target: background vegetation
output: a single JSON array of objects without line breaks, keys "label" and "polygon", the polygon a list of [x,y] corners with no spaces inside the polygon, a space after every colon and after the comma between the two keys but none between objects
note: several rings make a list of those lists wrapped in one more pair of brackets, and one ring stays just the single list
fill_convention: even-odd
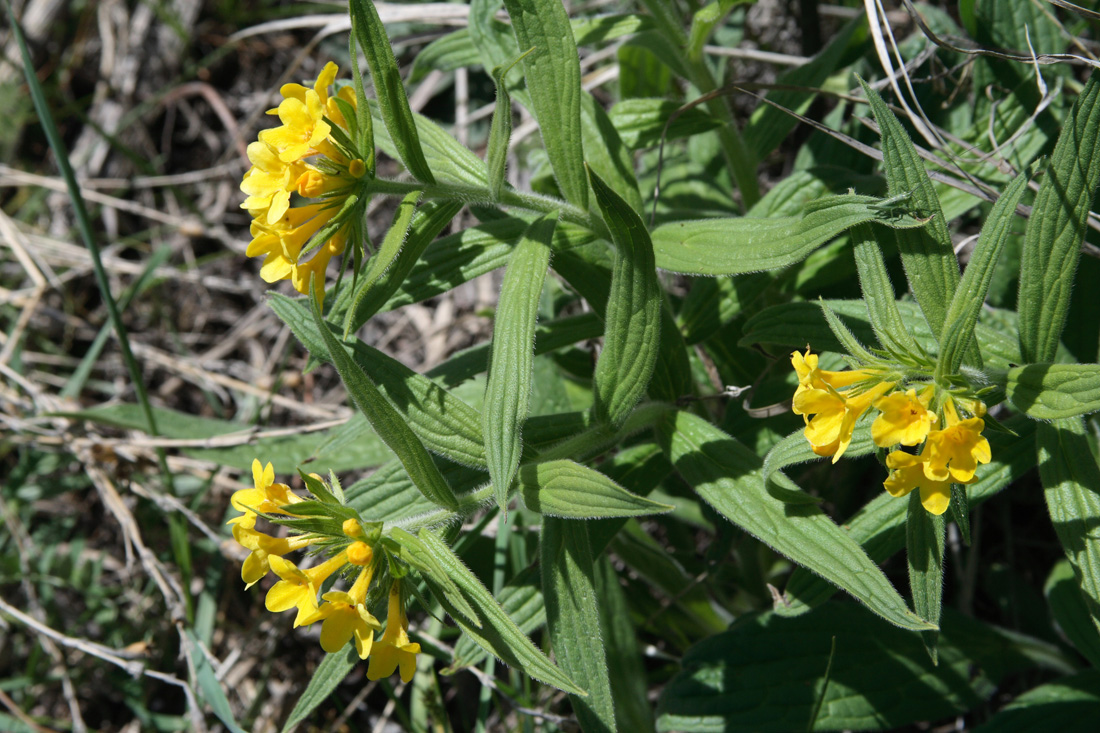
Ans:
[{"label": "background vegetation", "polygon": [[[159,435],[149,435],[67,194],[32,104],[14,36],[0,27],[0,162],[0,730],[279,730],[290,721],[320,729],[575,730],[576,714],[567,695],[485,658],[451,626],[415,610],[413,628],[426,653],[413,683],[366,682],[361,666],[292,714],[324,658],[315,629],[294,631],[239,580],[243,552],[223,525],[254,456],[273,461],[282,481],[299,466],[338,473],[349,487],[391,456],[357,419],[334,369],[307,370],[309,356],[267,303],[258,263],[245,258],[250,217],[238,207],[246,152],[283,82],[313,80],[328,59],[349,68],[347,4],[167,0],[163,2],[12,2],[89,210],[109,280],[155,413]],[[629,489],[676,507],[667,514],[596,526],[607,540],[602,602],[619,727],[641,730],[964,727],[1088,726],[1100,710],[1100,637],[1051,518],[1036,465],[1034,426],[1007,403],[992,413],[1017,431],[997,436],[984,490],[973,486],[968,538],[948,524],[939,665],[933,666],[919,635],[888,625],[823,583],[731,522],[690,488],[647,431],[591,463]],[[1096,61],[1100,5],[1039,0],[877,4],[883,15],[869,26],[861,1],[569,2],[583,85],[608,114],[637,177],[637,202],[650,227],[698,217],[783,217],[828,194],[886,195],[888,176],[875,156],[880,129],[859,91],[856,73],[885,95],[929,164],[950,237],[965,264],[995,196],[1053,148]],[[813,338],[815,351],[842,352],[811,301],[825,297],[865,342],[875,341],[861,298],[850,235],[843,234],[765,272],[718,278],[663,274],[667,303],[688,349],[691,387],[681,404],[762,456],[803,423],[783,407],[797,384],[784,356]],[[356,335],[480,409],[501,271],[521,230],[508,239],[448,243]],[[463,3],[377,4],[410,92],[410,105],[484,157],[496,93]],[[887,522],[882,466],[870,457],[786,469],[909,595],[903,524]],[[534,358],[530,415],[563,414],[590,406],[596,341],[603,332],[561,258],[537,306],[544,322],[567,322],[560,348]],[[520,508],[503,524],[491,510],[463,525],[460,555],[490,588],[531,587],[541,517]],[[1007,366],[1024,361],[1015,342],[1026,219],[1017,216],[989,284],[977,339]],[[1092,364],[1099,359],[1098,219],[1092,214],[1056,361]],[[507,178],[517,189],[559,193],[527,99],[517,94]],[[390,226],[397,202],[378,196],[368,205],[367,236],[377,244]],[[454,235],[489,217],[464,208],[442,233]],[[1076,456],[1092,459],[1097,424],[1082,424]],[[910,289],[897,255],[885,262],[895,293]],[[884,61],[904,70],[902,106],[883,70]],[[669,22],[689,66],[668,66]],[[730,121],[742,136],[741,167],[729,165]],[[910,325],[920,320],[915,302],[904,295],[898,305]],[[536,611],[528,609],[523,628],[545,642]],[[401,164],[382,154],[378,174],[398,176]],[[795,618],[782,593],[816,609]],[[808,118],[806,124],[758,99],[763,96]],[[914,213],[894,199],[882,217]]]}]

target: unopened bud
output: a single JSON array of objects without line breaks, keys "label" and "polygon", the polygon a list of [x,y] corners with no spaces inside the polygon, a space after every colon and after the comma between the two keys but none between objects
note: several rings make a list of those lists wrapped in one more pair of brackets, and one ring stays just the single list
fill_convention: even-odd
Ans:
[{"label": "unopened bud", "polygon": [[355,542],[348,547],[347,552],[348,561],[352,564],[360,566],[366,566],[372,561],[373,553],[369,545],[363,542]]}]

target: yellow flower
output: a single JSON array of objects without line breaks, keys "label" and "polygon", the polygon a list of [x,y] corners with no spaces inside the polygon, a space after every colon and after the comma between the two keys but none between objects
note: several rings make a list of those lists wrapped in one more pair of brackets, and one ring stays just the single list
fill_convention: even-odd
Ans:
[{"label": "yellow flower", "polygon": [[234,525],[232,531],[236,541],[251,552],[242,565],[242,580],[250,587],[264,577],[271,568],[270,561],[272,557],[280,557],[285,554],[308,546],[313,540],[307,537],[277,538],[269,536],[254,529],[256,515],[250,512]]},{"label": "yellow flower", "polygon": [[382,637],[376,641],[376,647],[369,664],[367,674],[368,680],[377,680],[391,675],[400,666],[400,679],[407,684],[414,675],[416,667],[416,656],[420,651],[420,645],[409,641],[407,633],[408,623],[401,598],[399,583],[395,581],[390,589],[388,607],[387,627]]},{"label": "yellow flower", "polygon": [[339,651],[354,637],[357,651],[361,659],[366,659],[370,654],[374,640],[373,632],[381,628],[380,622],[365,608],[366,593],[372,577],[372,567],[365,567],[360,573],[355,583],[348,592],[332,591],[324,594],[323,598],[326,602],[311,616],[302,622],[308,624],[323,620],[320,642],[323,649],[330,653]]},{"label": "yellow flower", "polygon": [[962,421],[958,415],[950,398],[944,405],[946,426],[944,430],[930,432],[921,454],[925,475],[932,481],[953,481],[957,483],[966,483],[973,479],[978,463],[988,463],[991,459],[990,444],[981,434],[985,422],[976,416]]},{"label": "yellow flower", "polygon": [[[336,79],[337,65],[328,63],[311,88],[298,84],[285,84],[280,91],[284,98],[277,108],[268,112],[278,115],[282,125],[259,133],[259,141],[249,145],[248,152],[253,165],[242,180],[241,189],[248,196],[243,205],[253,215],[252,240],[246,252],[247,256],[263,256],[260,277],[269,283],[288,278],[299,292],[307,294],[311,276],[317,275],[319,296],[323,296],[325,271],[331,259],[345,252],[350,226],[343,226],[316,249],[309,261],[299,262],[304,247],[314,235],[340,212],[347,196],[367,170],[361,158],[350,159],[331,136],[335,124],[353,138],[348,122],[337,103],[338,98],[355,109],[357,105],[354,90],[347,86],[334,96],[327,91]],[[324,198],[323,203],[290,208],[290,196],[295,192],[306,198]],[[314,156],[323,156],[328,162],[306,162]]]},{"label": "yellow flower", "polygon": [[239,490],[232,495],[231,504],[234,509],[243,512],[242,516],[230,520],[228,524],[237,524],[245,520],[251,514],[254,527],[255,512],[262,512],[268,514],[291,514],[282,508],[287,505],[303,501],[303,499],[292,492],[286,484],[274,483],[274,473],[273,466],[270,462],[262,468],[259,459],[254,459],[251,469],[254,481],[254,488]]},{"label": "yellow flower", "polygon": [[951,483],[972,483],[974,479],[953,482],[949,480],[938,481],[928,478],[925,471],[925,464],[922,458],[902,451],[894,451],[887,456],[887,466],[893,470],[884,483],[884,487],[893,497],[903,497],[919,487],[921,502],[925,509],[934,515],[942,515],[946,510],[950,502]]},{"label": "yellow flower", "polygon": [[874,373],[868,370],[853,370],[837,372],[818,369],[818,357],[807,350],[805,355],[793,351],[790,358],[800,381],[792,402],[792,408],[795,413],[803,416],[806,424],[804,434],[816,455],[833,456],[834,464],[844,453],[850,444],[855,423],[874,400],[892,388],[892,383],[882,382],[860,391],[856,384],[874,379]]},{"label": "yellow flower", "polygon": [[280,103],[276,112],[283,125],[260,132],[259,140],[268,144],[277,150],[279,159],[287,163],[293,162],[318,153],[318,147],[330,134],[331,126],[324,121],[325,107],[315,90],[307,90],[303,100],[295,97],[286,98]]},{"label": "yellow flower", "polygon": [[268,592],[265,603],[267,610],[277,614],[296,606],[298,611],[294,624],[296,628],[318,610],[316,598],[318,589],[328,577],[346,564],[347,558],[344,551],[316,566],[302,571],[295,564],[275,555],[269,558],[271,569],[281,578]]},{"label": "yellow flower", "polygon": [[876,399],[872,405],[882,413],[874,421],[871,428],[872,438],[875,444],[881,447],[888,447],[899,444],[907,446],[919,445],[928,435],[932,425],[938,419],[936,415],[927,409],[934,394],[934,387],[928,386],[917,396],[914,388],[904,393],[896,392]]}]

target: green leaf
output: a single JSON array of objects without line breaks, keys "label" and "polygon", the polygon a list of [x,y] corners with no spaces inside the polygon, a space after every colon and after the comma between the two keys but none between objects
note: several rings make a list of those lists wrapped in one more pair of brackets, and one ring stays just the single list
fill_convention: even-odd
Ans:
[{"label": "green leaf", "polygon": [[[366,374],[370,374],[376,385],[428,449],[461,464],[481,468],[486,466],[483,435],[481,429],[481,418],[477,411],[424,376],[418,374],[396,360],[355,338],[344,342],[342,348]],[[316,359],[332,362],[327,345],[303,302],[273,293],[269,298],[270,306]],[[333,324],[326,324],[333,336],[339,335]]]},{"label": "green leaf", "polygon": [[1007,374],[1006,396],[1015,407],[1037,420],[1055,420],[1082,415],[1100,410],[1100,364],[1029,364],[1010,369]]},{"label": "green leaf", "polygon": [[588,209],[588,188],[585,175],[580,117],[581,84],[579,59],[568,15],[563,4],[557,0],[505,0],[519,49],[535,49],[534,53],[524,58],[523,65],[527,86],[545,147],[559,186],[566,199],[584,210]]},{"label": "green leaf", "polygon": [[457,508],[457,500],[420,440],[398,412],[383,396],[361,367],[353,361],[323,320],[315,298],[311,291],[310,298],[315,325],[322,337],[335,366],[352,400],[368,420],[375,431],[400,460],[414,483],[424,496],[440,506],[453,510]]},{"label": "green leaf", "polygon": [[533,370],[533,355],[538,306],[550,259],[550,244],[556,224],[556,216],[549,214],[531,224],[514,251],[504,278],[494,324],[492,347],[482,418],[487,462],[498,506],[506,513],[510,488],[519,464],[522,448],[521,427],[529,412]]},{"label": "green leaf", "polygon": [[611,120],[625,144],[632,149],[655,147],[663,140],[670,140],[693,136],[713,129],[722,123],[700,107],[694,107],[685,111],[668,125],[668,119],[682,106],[673,100],[632,98],[620,101],[613,106],[609,114]]},{"label": "green leaf", "polygon": [[[769,451],[764,460],[761,476],[763,481],[774,482],[777,478],[776,473],[796,464],[828,458],[814,454],[811,444],[806,440],[803,429],[799,429],[776,443]],[[865,414],[856,424],[853,430],[852,439],[844,454],[844,458],[854,458],[870,454],[876,449],[871,437],[870,426],[873,416]]]},{"label": "green leaf", "polygon": [[[772,344],[801,349],[809,344],[815,352],[829,351],[843,353],[843,347],[828,327],[819,304],[794,302],[766,308],[750,318],[745,326],[738,345]],[[990,366],[1006,369],[1011,365],[1020,362],[1018,344],[1003,331],[979,322],[975,331],[982,352],[988,359]],[[825,304],[837,315],[861,342],[874,343],[875,335],[867,316],[867,305],[861,300],[825,300]],[[927,352],[933,354],[937,352],[937,342],[916,304],[901,301],[896,304],[903,321],[918,343]],[[1010,316],[1002,310],[997,317]]]},{"label": "green leaf", "polygon": [[[683,657],[682,670],[665,686],[658,708],[658,731],[805,731],[819,699],[822,703],[812,730],[897,730],[922,721],[934,721],[966,712],[994,693],[996,684],[1008,674],[1037,666],[1026,646],[1032,642],[953,613],[945,614],[939,666],[933,665],[915,635],[893,627],[853,604],[829,603],[798,619],[786,619],[772,613],[752,614],[738,619],[729,630],[698,643]],[[832,655],[832,664],[827,686],[824,679]]]},{"label": "green leaf", "polygon": [[[992,432],[987,436],[991,446],[992,461],[978,472],[978,481],[966,487],[971,507],[979,505],[1009,485],[1035,466],[1034,437],[1036,423],[1021,416],[1013,416],[1004,422],[1015,434]],[[863,548],[875,563],[882,562],[903,548],[907,542],[905,529],[908,502],[899,500],[883,491],[841,525],[849,536]],[[836,589],[827,582],[802,568],[797,568],[792,574],[784,591],[783,603],[777,604],[776,611],[783,615],[799,615],[823,603],[833,595]]]},{"label": "green leaf", "polygon": [[[496,598],[506,614],[525,634],[529,634],[546,624],[545,606],[540,588],[540,575],[538,566],[529,566],[518,573],[506,584]],[[463,667],[478,666],[491,653],[478,645],[474,638],[463,635],[454,647],[454,662],[448,671],[453,672]]]},{"label": "green leaf", "polygon": [[466,620],[477,628],[482,628],[482,624],[475,611],[469,604],[457,585],[435,559],[419,538],[398,527],[392,527],[389,531],[389,535],[402,549],[401,558],[423,575],[428,573],[432,580],[442,592],[448,603],[461,613]]},{"label": "green leaf", "polygon": [[[785,110],[790,110],[800,114],[805,114],[817,96],[816,92],[777,89],[766,94],[767,99],[786,109],[782,109],[767,103],[759,104],[745,125],[743,134],[746,149],[752,152],[757,160],[763,160],[782,143],[800,121]],[[818,88],[823,86],[853,46],[862,45],[868,37],[866,16],[861,15],[848,23],[831,39],[826,47],[812,59],[801,66],[787,70],[776,79],[776,85],[809,88]]]},{"label": "green leaf", "polygon": [[652,244],[645,226],[637,213],[593,172],[589,170],[592,187],[615,246],[610,295],[607,302],[604,348],[597,363],[594,380],[595,410],[600,419],[620,426],[645,391],[653,372],[659,346],[662,292],[656,274]]},{"label": "green leaf", "polygon": [[821,308],[827,324],[837,340],[843,347],[845,353],[854,357],[862,363],[873,361],[874,357],[859,341],[843,322],[829,307],[823,300],[817,303]]},{"label": "green leaf", "polygon": [[314,672],[306,689],[299,698],[282,729],[283,733],[288,733],[307,718],[321,703],[325,701],[348,675],[359,661],[354,645],[348,645],[340,651],[326,655]]},{"label": "green leaf", "polygon": [[[379,252],[373,257],[360,287],[344,299],[343,292],[333,307],[332,316],[345,312],[345,333],[352,333],[388,304],[404,285],[422,254],[432,241],[462,208],[462,203],[435,201],[421,205],[410,223],[398,220],[402,215],[401,208]],[[403,209],[406,215],[413,214],[413,207]],[[403,225],[407,234],[401,231]],[[375,258],[380,258],[375,266]]]},{"label": "green leaf", "polygon": [[1024,362],[1045,362],[1053,360],[1068,313],[1079,255],[1087,224],[1088,211],[1100,180],[1100,71],[1094,70],[1077,100],[1056,144],[1046,176],[1040,184],[1026,232],[1021,260],[1018,301],[1020,341]]},{"label": "green leaf", "polygon": [[896,298],[879,244],[870,225],[862,224],[853,228],[851,235],[853,242],[853,250],[862,293],[876,337],[884,349],[896,354],[920,355],[922,350],[910,332],[898,310]]},{"label": "green leaf", "polygon": [[625,146],[612,120],[599,102],[588,91],[582,91],[581,104],[581,123],[586,162],[589,168],[614,190],[640,215],[644,215],[642,199],[634,171],[633,153]]},{"label": "green leaf", "polygon": [[1100,629],[1100,544],[1095,541],[1095,530],[1100,518],[1100,468],[1090,448],[1084,421],[1078,417],[1058,420],[1052,423],[1039,423],[1037,427],[1038,467],[1051,519],[1069,561],[1073,567],[1093,621]]},{"label": "green leaf", "polygon": [[912,630],[927,630],[935,627],[914,615],[880,569],[849,536],[814,504],[786,504],[765,492],[761,481],[762,461],[756,454],[703,419],[684,411],[664,418],[657,426],[662,447],[677,470],[699,495],[725,517],[775,550],[847,591],[873,611],[895,625]]},{"label": "green leaf", "polygon": [[[937,625],[940,620],[942,609],[943,575],[943,563],[945,536],[945,521],[942,515],[934,515],[925,510],[922,504],[920,491],[911,491],[909,497],[909,506],[906,527],[907,556],[910,585],[915,613]],[[938,663],[937,643],[938,631],[925,631],[920,634],[934,665]]]},{"label": "green leaf", "polygon": [[593,561],[586,525],[578,521],[557,519],[543,516],[540,543],[540,561],[543,594],[551,642],[556,659],[566,673],[588,692],[586,697],[571,696],[570,700],[583,732],[616,731],[614,707],[608,676],[606,654],[600,632],[600,619],[595,589]]},{"label": "green leaf", "polygon": [[493,68],[491,74],[496,90],[496,99],[487,146],[487,172],[489,189],[493,200],[499,200],[505,176],[507,156],[512,128],[512,111],[511,100],[504,78],[509,70],[535,49],[529,49],[522,54],[514,58],[505,64]]},{"label": "green leaf", "polygon": [[1081,593],[1072,565],[1066,560],[1059,560],[1054,566],[1044,586],[1044,591],[1052,616],[1058,627],[1079,653],[1086,658],[1093,667],[1100,667],[1100,634],[1091,620],[1088,608]]},{"label": "green leaf", "polygon": [[243,729],[238,725],[233,715],[229,700],[210,662],[202,648],[201,642],[193,629],[186,628],[184,632],[192,648],[191,658],[194,664],[195,681],[202,698],[209,704],[215,715],[231,733],[244,733]]},{"label": "green leaf", "polygon": [[[394,263],[406,242],[422,192],[416,191],[406,195],[398,205],[393,221],[378,250],[369,259],[366,269],[352,295],[352,301],[345,320],[344,339],[366,319],[357,323],[360,314],[367,311],[361,306],[368,295],[377,285],[385,273]],[[431,213],[448,213],[449,207],[437,208],[421,219],[422,228],[425,221],[432,219]],[[372,299],[372,303],[383,303],[386,298],[377,296]],[[420,244],[431,239],[421,236],[415,243]],[[437,215],[436,220],[443,218]]]},{"label": "green leaf", "polygon": [[[537,325],[534,352],[536,356],[556,350],[574,343],[597,338],[603,334],[602,322],[594,313],[565,317]],[[463,351],[453,356],[447,361],[430,370],[427,375],[448,386],[456,385],[486,370],[490,351],[490,344],[482,344]]]},{"label": "green leaf", "polygon": [[669,512],[673,507],[631,493],[604,474],[570,460],[552,460],[523,466],[518,473],[526,507],[546,516],[576,519],[639,516]]},{"label": "green leaf", "polygon": [[947,307],[960,280],[959,267],[940,202],[916,149],[902,125],[875,91],[859,79],[879,126],[882,138],[883,169],[887,179],[889,196],[908,195],[910,209],[931,218],[926,228],[914,231],[898,231],[894,233],[910,287],[934,335],[938,339],[943,328]]},{"label": "green leaf", "polygon": [[650,30],[656,26],[651,16],[642,14],[609,14],[586,18],[576,18],[571,20],[572,29],[577,46],[583,46],[592,45],[644,31]]},{"label": "green leaf", "polygon": [[434,40],[418,52],[413,62],[413,66],[409,76],[409,83],[413,84],[423,79],[430,71],[435,70],[447,72],[479,64],[481,57],[472,39],[468,28],[461,28]]},{"label": "green leaf", "polygon": [[1096,720],[1100,715],[1100,670],[1088,670],[1037,687],[1019,696],[982,725],[974,729],[974,733],[1027,733],[1038,730],[1055,730],[1066,733],[1088,733],[1094,729]]},{"label": "green leaf", "polygon": [[[592,543],[592,554],[597,557],[594,567],[595,588],[609,679],[617,724],[619,728],[639,733],[651,733],[655,732],[652,709],[647,696],[647,680],[637,630],[634,625],[627,599],[616,570],[607,555],[601,555],[600,550]],[[591,537],[593,524],[586,524],[585,527]]]},{"label": "green leaf", "polygon": [[[485,164],[479,157],[460,143],[437,123],[415,112],[411,116],[418,135],[422,153],[432,173],[439,182],[483,187],[487,185]],[[384,125],[375,127],[374,133],[378,147],[389,156],[400,159],[400,148]],[[369,106],[374,120],[385,122],[385,117],[379,103],[371,99]]]},{"label": "green leaf", "polygon": [[392,140],[395,144],[400,159],[415,178],[423,183],[434,183],[435,179],[424,155],[418,132],[388,37],[372,0],[350,0],[349,6],[352,24],[352,29],[365,56],[370,70],[383,120]]},{"label": "green leaf", "polygon": [[1020,174],[998,199],[987,218],[961,280],[948,307],[935,374],[938,381],[957,373],[962,362],[964,353],[973,339],[973,332],[995,271],[1000,254],[1011,233],[1011,227],[1015,220],[1016,207],[1027,188],[1028,177]]},{"label": "green leaf", "polygon": [[920,227],[925,223],[911,216],[879,207],[880,198],[848,194],[823,198],[807,205],[801,216],[766,218],[716,218],[675,222],[659,226],[651,233],[657,266],[665,270],[694,275],[730,275],[783,268],[801,261],[814,250],[855,225],[873,221],[892,227]]},{"label": "green leaf", "polygon": [[[481,629],[475,627],[438,592],[434,594],[459,626],[480,646],[507,664],[542,682],[574,695],[586,694],[566,674],[549,660],[513,622],[480,581],[439,537],[427,530],[421,530],[418,536],[428,551],[463,592],[482,622]],[[428,575],[425,579],[431,586],[433,581]]]}]

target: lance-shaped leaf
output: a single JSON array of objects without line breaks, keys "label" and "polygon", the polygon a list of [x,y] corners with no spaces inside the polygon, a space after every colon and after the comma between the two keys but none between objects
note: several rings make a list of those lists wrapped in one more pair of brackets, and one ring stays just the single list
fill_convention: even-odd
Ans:
[{"label": "lance-shaped leaf", "polygon": [[1100,70],[1094,70],[1077,100],[1056,144],[1047,173],[1036,196],[1026,233],[1021,259],[1018,302],[1020,343],[1025,362],[1053,361],[1070,305],[1071,293],[1090,206],[1100,180]]},{"label": "lance-shaped leaf", "polygon": [[637,516],[663,513],[673,510],[672,506],[660,503],[632,493],[604,474],[570,460],[555,460],[526,465],[520,469],[519,478],[525,502],[528,508],[544,515],[566,518],[583,519]]},{"label": "lance-shaped leaf", "polygon": [[542,138],[559,187],[566,199],[584,210],[588,209],[588,188],[584,168],[580,115],[581,81],[579,59],[569,18],[564,6],[559,0],[504,0],[520,50],[535,48],[523,61],[525,78]]},{"label": "lance-shaped leaf", "polygon": [[[403,364],[357,339],[343,342],[342,347],[371,378],[408,423],[428,449],[461,464],[481,468],[486,466],[481,418],[477,411],[424,376],[418,374]],[[272,309],[289,327],[314,358],[332,362],[327,345],[302,301],[272,293],[269,302]],[[336,336],[336,326],[326,322],[328,328]]]},{"label": "lance-shaped leaf", "polygon": [[943,328],[947,307],[960,279],[958,263],[939,199],[914,145],[903,127],[878,94],[859,79],[881,132],[884,172],[887,179],[889,197],[907,196],[906,207],[930,219],[926,228],[914,231],[898,231],[894,234],[911,289],[934,335],[938,338]]},{"label": "lance-shaped leaf", "polygon": [[995,271],[997,261],[1001,251],[1008,240],[1015,217],[1016,207],[1027,187],[1028,176],[1021,175],[1014,180],[997,200],[985,222],[964,274],[947,310],[944,330],[941,335],[941,345],[935,373],[937,380],[957,373],[963,360],[963,354],[974,337],[974,329]]},{"label": "lance-shaped leaf", "polygon": [[[344,338],[348,336],[352,330],[363,302],[385,273],[399,256],[408,235],[422,192],[417,191],[408,193],[399,204],[392,223],[381,245],[368,261],[367,267],[353,293],[352,300],[345,322]],[[372,302],[384,302],[384,298],[375,297]]]},{"label": "lance-shaped leaf", "polygon": [[[980,469],[977,483],[966,486],[971,506],[979,505],[1012,483],[1035,465],[1034,436],[1036,422],[1020,416],[1012,416],[1004,424],[1016,434],[992,432],[988,436],[992,451],[992,462]],[[874,562],[883,562],[906,545],[905,527],[908,503],[883,492],[842,524],[852,539],[860,544]],[[785,588],[783,602],[776,605],[776,611],[784,615],[800,615],[828,600],[837,590],[827,582],[802,568],[796,568]]]},{"label": "lance-shaped leaf", "polygon": [[[439,182],[463,185],[483,186],[487,184],[485,163],[477,155],[460,143],[437,123],[417,113],[413,113],[412,117],[418,131],[422,152],[434,176]],[[376,139],[379,148],[391,157],[400,158],[400,149],[384,126],[374,128]],[[371,99],[369,107],[375,120],[385,122],[380,105]]]},{"label": "lance-shaped leaf", "polygon": [[1053,619],[1061,631],[1079,653],[1087,659],[1092,667],[1100,669],[1100,634],[1091,619],[1088,607],[1080,590],[1072,565],[1066,559],[1056,562],[1044,586],[1044,591]]},{"label": "lance-shaped leaf", "polygon": [[522,54],[503,65],[493,68],[491,76],[496,87],[496,100],[487,147],[487,171],[489,189],[493,200],[499,200],[506,172],[506,162],[512,128],[512,114],[511,99],[504,79],[510,69],[535,49],[529,49]]},{"label": "lance-shaped leaf", "polygon": [[695,275],[731,275],[783,268],[799,262],[812,252],[851,227],[873,221],[887,226],[910,228],[923,226],[925,222],[907,214],[882,207],[880,198],[849,194],[822,198],[807,205],[801,216],[766,218],[716,218],[668,223],[658,227],[651,233],[657,266],[664,270]]},{"label": "lance-shaped leaf", "polygon": [[[942,608],[943,570],[943,560],[945,536],[945,522],[942,515],[936,516],[925,510],[921,502],[920,490],[910,492],[908,517],[906,528],[907,557],[911,592],[913,596],[914,609],[918,615],[934,623],[939,624]],[[933,663],[937,663],[937,647],[938,631],[932,630],[920,633]]]},{"label": "lance-shaped leaf", "polygon": [[458,505],[457,499],[421,441],[397,411],[385,398],[363,370],[349,355],[327,326],[319,309],[311,287],[310,301],[316,328],[320,333],[329,353],[352,400],[368,420],[375,431],[402,463],[414,483],[424,496],[438,505],[454,511]]},{"label": "lance-shaped leaf", "polygon": [[1007,374],[1006,395],[1013,405],[1036,420],[1055,420],[1086,414],[1100,410],[1100,364],[1030,364],[1010,369]]},{"label": "lance-shaped leaf", "polygon": [[549,214],[531,224],[513,253],[504,279],[494,322],[491,355],[482,416],[488,467],[498,505],[506,512],[509,490],[520,460],[522,448],[521,427],[529,412],[533,369],[533,354],[539,301],[550,258],[550,246],[557,219]]},{"label": "lance-shaped leaf", "polygon": [[1073,567],[1094,623],[1100,628],[1100,544],[1095,541],[1095,529],[1100,520],[1100,468],[1089,446],[1086,427],[1083,418],[1076,417],[1058,420],[1052,423],[1040,423],[1037,428],[1038,466],[1050,516],[1068,559]]},{"label": "lance-shaped leaf", "polygon": [[756,454],[705,420],[689,413],[681,412],[665,416],[658,425],[658,436],[664,450],[679,473],[698,494],[726,518],[780,553],[847,591],[873,611],[897,626],[914,630],[930,630],[936,627],[913,614],[879,568],[851,538],[814,504],[787,504],[769,495],[763,488],[761,479],[762,461]]},{"label": "lance-shaped leaf", "polygon": [[[586,694],[565,673],[551,662],[516,625],[481,582],[454,553],[450,547],[430,530],[420,530],[418,537],[435,560],[462,591],[482,622],[481,628],[474,627],[472,619],[468,619],[439,592],[434,593],[449,614],[478,645],[504,662],[541,681],[573,695]],[[432,586],[431,576],[425,576],[425,580]]]},{"label": "lance-shaped leaf", "polygon": [[883,348],[895,354],[920,355],[922,351],[901,316],[879,244],[870,225],[862,224],[853,228],[851,234],[856,265],[861,289],[875,334]]},{"label": "lance-shaped leaf", "polygon": [[655,268],[652,242],[644,224],[635,211],[590,169],[590,179],[599,206],[610,231],[615,247],[610,293],[607,303],[604,347],[597,363],[595,375],[595,410],[600,419],[618,425],[622,423],[644,393],[652,375],[657,357],[661,325],[661,291]]},{"label": "lance-shaped leaf", "polygon": [[[354,332],[383,307],[401,288],[422,254],[440,232],[454,217],[463,206],[458,202],[432,201],[417,209],[411,206],[403,210],[409,214],[415,213],[410,223],[400,221],[396,218],[383,243],[383,247],[374,257],[382,257],[376,273],[374,264],[359,287],[350,292],[347,298],[341,298],[333,307],[333,315],[344,313],[345,334]],[[388,257],[382,255],[383,249],[389,252]],[[398,210],[398,217],[402,216],[402,209]]]},{"label": "lance-shaped leaf", "polygon": [[581,110],[582,133],[586,162],[589,168],[622,197],[639,215],[644,214],[642,201],[633,165],[633,155],[620,137],[618,130],[601,104],[588,91],[582,91]]},{"label": "lance-shaped leaf", "polygon": [[350,0],[349,7],[353,31],[368,62],[383,120],[401,160],[412,175],[423,183],[434,183],[435,179],[424,156],[417,129],[400,74],[388,37],[372,0]]},{"label": "lance-shaped leaf", "polygon": [[583,731],[616,731],[615,712],[608,676],[606,654],[600,632],[600,615],[597,606],[593,561],[586,525],[582,522],[544,517],[540,542],[540,560],[543,594],[552,647],[559,665],[589,693],[586,697],[571,696],[570,700]]},{"label": "lance-shaped leaf", "polygon": [[448,602],[478,628],[482,628],[481,621],[457,585],[439,564],[417,536],[413,535],[398,527],[394,527],[389,530],[390,536],[402,549],[401,558],[423,575],[428,573],[437,587],[441,590]]},{"label": "lance-shaped leaf", "polygon": [[[540,571],[537,565],[532,565],[520,571],[505,585],[497,596],[497,600],[507,615],[526,635],[544,626],[546,622],[545,605],[540,588]],[[478,665],[491,653],[480,647],[472,637],[462,636],[455,645],[451,672],[460,668]]]}]

